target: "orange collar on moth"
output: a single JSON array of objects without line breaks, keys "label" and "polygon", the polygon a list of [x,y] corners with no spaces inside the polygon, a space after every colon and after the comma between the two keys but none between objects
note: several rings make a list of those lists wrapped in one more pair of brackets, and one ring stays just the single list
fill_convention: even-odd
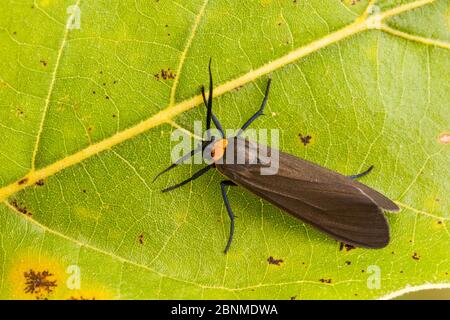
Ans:
[{"label": "orange collar on moth", "polygon": [[214,144],[211,151],[211,155],[214,162],[215,162],[222,158],[225,152],[225,150],[228,144],[228,140],[226,139],[221,139],[214,143]]}]

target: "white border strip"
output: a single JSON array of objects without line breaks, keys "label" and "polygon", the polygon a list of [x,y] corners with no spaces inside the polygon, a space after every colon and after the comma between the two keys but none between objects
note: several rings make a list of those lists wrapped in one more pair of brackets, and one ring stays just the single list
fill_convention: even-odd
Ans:
[{"label": "white border strip", "polygon": [[450,288],[450,283],[440,283],[434,284],[430,283],[426,283],[426,284],[416,286],[412,286],[408,285],[404,288],[394,292],[388,294],[379,298],[378,300],[390,300],[408,293],[415,292],[423,290],[432,289],[445,289]]}]

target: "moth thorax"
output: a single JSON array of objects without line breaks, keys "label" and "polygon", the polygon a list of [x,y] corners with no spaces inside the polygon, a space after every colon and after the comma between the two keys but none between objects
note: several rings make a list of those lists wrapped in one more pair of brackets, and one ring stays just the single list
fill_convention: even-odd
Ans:
[{"label": "moth thorax", "polygon": [[226,139],[221,139],[214,143],[211,150],[211,156],[214,162],[215,162],[221,159],[223,156],[225,152],[225,150],[228,144],[228,140]]}]

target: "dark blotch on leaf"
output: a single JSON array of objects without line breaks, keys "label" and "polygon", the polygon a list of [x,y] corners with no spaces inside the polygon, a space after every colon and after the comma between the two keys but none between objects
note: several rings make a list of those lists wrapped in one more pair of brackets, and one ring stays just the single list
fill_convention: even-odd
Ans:
[{"label": "dark blotch on leaf", "polygon": [[19,212],[23,214],[28,216],[32,216],[32,213],[24,206],[20,204],[19,203],[16,199],[14,199],[9,202],[9,203]]},{"label": "dark blotch on leaf", "polygon": [[25,284],[25,290],[24,288],[25,293],[36,294],[37,299],[47,298],[48,295],[52,292],[55,287],[57,287],[56,280],[49,279],[54,275],[47,270],[37,272],[31,269],[29,272],[24,272]]},{"label": "dark blotch on leaf", "polygon": [[319,279],[320,282],[330,284],[332,283],[332,279],[327,279],[321,278],[323,279]]},{"label": "dark blotch on leaf", "polygon": [[413,259],[416,260],[420,260],[420,256],[416,253],[418,252],[414,252],[412,256]]},{"label": "dark blotch on leaf", "polygon": [[162,70],[154,75],[154,76],[156,80],[161,80],[175,79],[176,75],[170,68],[166,69],[160,69]]},{"label": "dark blotch on leaf", "polygon": [[35,184],[38,186],[44,186],[45,183],[43,179],[39,179],[41,180],[38,180]]},{"label": "dark blotch on leaf", "polygon": [[144,236],[145,235],[141,234],[138,236],[138,240],[139,244],[143,245],[144,243]]},{"label": "dark blotch on leaf", "polygon": [[267,259],[267,260],[269,264],[273,264],[278,266],[282,265],[280,264],[284,262],[284,260],[282,259],[276,259],[271,256]]},{"label": "dark blotch on leaf", "polygon": [[308,145],[311,141],[312,137],[309,135],[303,136],[301,133],[298,135],[301,141],[304,146]]},{"label": "dark blotch on leaf", "polygon": [[22,185],[28,182],[30,180],[27,178],[25,178],[21,180],[18,182],[18,185]]}]

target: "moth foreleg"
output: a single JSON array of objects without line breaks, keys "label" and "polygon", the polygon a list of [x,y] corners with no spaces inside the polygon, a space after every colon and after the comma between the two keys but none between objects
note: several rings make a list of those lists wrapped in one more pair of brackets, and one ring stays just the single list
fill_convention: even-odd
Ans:
[{"label": "moth foreleg", "polygon": [[234,230],[234,219],[235,217],[233,213],[227,197],[226,190],[226,186],[235,186],[237,185],[233,182],[229,180],[226,180],[221,182],[221,190],[223,199],[230,219],[230,229],[229,238],[226,246],[224,251],[225,255],[229,250],[233,238]]}]

